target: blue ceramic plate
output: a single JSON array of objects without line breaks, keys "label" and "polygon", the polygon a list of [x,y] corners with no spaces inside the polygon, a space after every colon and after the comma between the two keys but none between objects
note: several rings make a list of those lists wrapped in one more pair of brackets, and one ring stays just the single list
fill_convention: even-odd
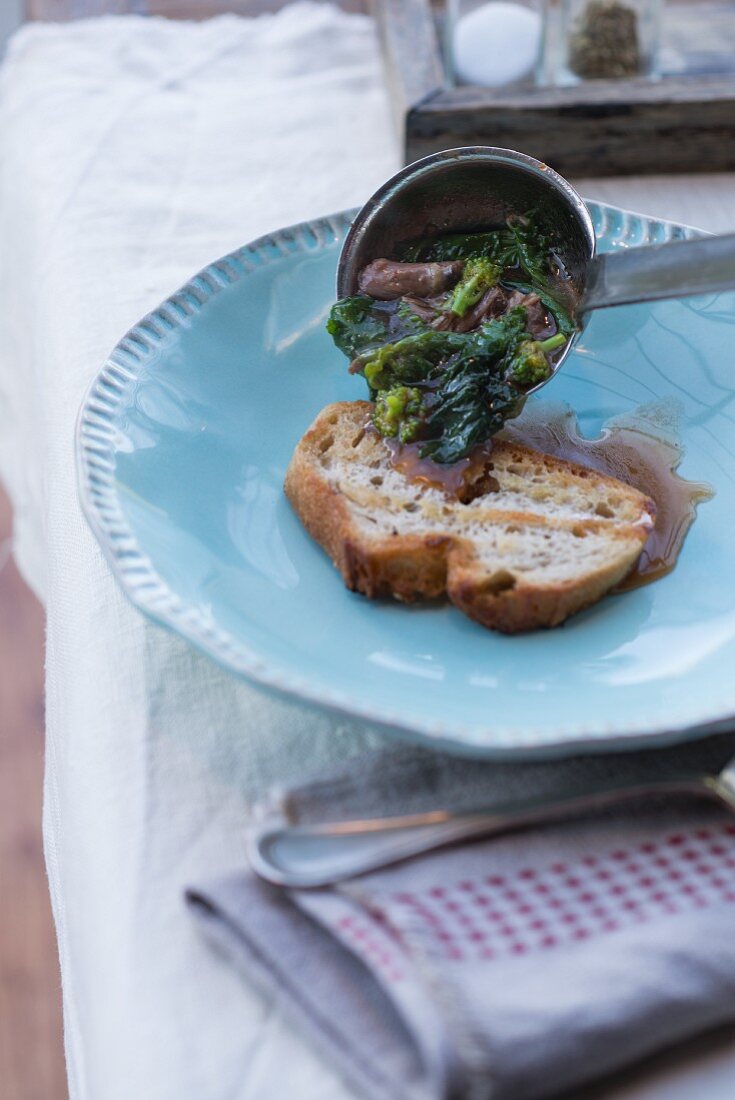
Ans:
[{"label": "blue ceramic plate", "polygon": [[[320,548],[305,533],[282,494],[283,477],[294,446],[317,412],[330,401],[365,397],[363,380],[350,377],[324,329],[341,242],[350,222],[350,212],[274,233],[210,266],[121,340],[89,391],[79,420],[78,457],[82,504],[118,580],[137,608],[184,636],[226,667],[282,692],[360,716],[449,749],[477,755],[546,753],[647,744],[703,733],[735,714],[735,366],[735,299],[732,295],[623,308],[596,315],[554,385],[551,396],[575,407],[585,434],[596,434],[605,420],[658,397],[677,398],[683,409],[684,475],[713,484],[717,496],[701,507],[675,572],[655,584],[605,600],[555,631],[508,638],[485,631],[450,607],[406,607],[350,594]],[[590,204],[602,248],[616,248],[693,235],[693,230]]]}]

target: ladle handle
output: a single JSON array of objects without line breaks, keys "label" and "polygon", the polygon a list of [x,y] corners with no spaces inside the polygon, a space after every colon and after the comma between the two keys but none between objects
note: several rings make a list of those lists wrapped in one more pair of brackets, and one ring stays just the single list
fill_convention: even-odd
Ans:
[{"label": "ladle handle", "polygon": [[589,265],[586,287],[578,309],[579,314],[610,306],[718,292],[735,288],[735,233],[688,240],[684,240],[608,253],[596,257]]}]

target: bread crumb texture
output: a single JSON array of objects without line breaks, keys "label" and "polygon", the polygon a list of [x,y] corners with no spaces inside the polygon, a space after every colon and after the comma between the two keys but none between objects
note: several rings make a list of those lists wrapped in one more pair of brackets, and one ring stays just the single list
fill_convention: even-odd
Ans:
[{"label": "bread crumb texture", "polygon": [[456,607],[483,626],[510,633],[558,625],[574,613],[600,599],[633,569],[653,524],[656,506],[643,493],[613,478],[510,442],[496,442],[480,475],[491,489],[464,503],[433,486],[410,480],[392,466],[388,444],[369,427],[371,406],[368,402],[344,402],[325,407],[298,444],[286,475],[285,492],[307,530],[329,555],[349,588],[371,598],[388,597],[409,601],[447,596]]}]

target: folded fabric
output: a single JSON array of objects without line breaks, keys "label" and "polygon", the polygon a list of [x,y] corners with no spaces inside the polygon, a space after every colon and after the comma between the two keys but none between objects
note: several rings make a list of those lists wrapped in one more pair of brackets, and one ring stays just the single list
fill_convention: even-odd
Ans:
[{"label": "folded fabric", "polygon": [[[592,1080],[682,1038],[735,1017],[735,822],[720,808],[696,800],[661,798],[586,819],[454,847],[328,889],[288,891],[266,885],[248,870],[188,890],[188,907],[211,940],[268,994],[278,993],[293,1017],[361,1094],[373,1100],[536,1100]],[[634,754],[522,765],[462,761],[407,747],[380,750],[355,760],[349,770],[272,797],[263,812],[302,822],[443,808],[468,809],[584,786],[603,777],[642,781],[651,776],[717,772],[735,751],[735,736],[723,735],[698,744]]]}]

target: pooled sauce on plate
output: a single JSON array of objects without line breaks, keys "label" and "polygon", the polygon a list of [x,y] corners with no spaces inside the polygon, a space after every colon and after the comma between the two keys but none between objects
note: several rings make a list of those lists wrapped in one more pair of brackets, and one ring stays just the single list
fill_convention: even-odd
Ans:
[{"label": "pooled sauce on plate", "polygon": [[676,472],[684,451],[672,432],[670,410],[664,401],[636,410],[632,415],[609,420],[598,438],[588,439],[581,435],[576,415],[568,406],[546,403],[524,411],[518,419],[508,423],[497,438],[520,443],[542,452],[579,464],[616,478],[646,494],[655,502],[657,511],[654,525],[635,568],[613,591],[623,591],[649,583],[670,572],[674,567],[688,531],[695,517],[697,504],[712,498],[714,491],[707,484],[686,480]]},{"label": "pooled sauce on plate", "polygon": [[[538,451],[587,467],[631,485],[651,498],[656,504],[656,520],[635,569],[614,590],[623,591],[649,583],[670,572],[674,567],[688,531],[695,517],[697,504],[711,498],[714,492],[708,485],[684,479],[676,472],[684,453],[671,428],[671,409],[663,402],[643,407],[630,415],[608,421],[599,437],[588,439],[581,434],[576,415],[567,405],[545,402],[524,410],[517,419],[510,421],[495,438],[518,443]],[[493,488],[492,479],[482,477],[481,473],[492,450],[492,440],[474,449],[468,456],[453,464],[441,465],[420,456],[420,444],[401,445],[388,439],[393,466],[411,480],[436,488],[460,499],[470,499]]]}]

